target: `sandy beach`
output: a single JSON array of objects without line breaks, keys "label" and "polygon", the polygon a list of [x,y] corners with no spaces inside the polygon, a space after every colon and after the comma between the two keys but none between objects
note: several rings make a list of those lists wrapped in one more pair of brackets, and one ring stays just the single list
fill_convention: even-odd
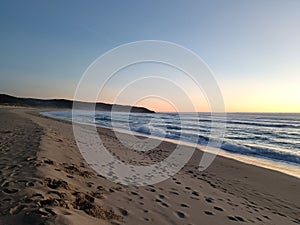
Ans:
[{"label": "sandy beach", "polygon": [[[183,224],[187,225],[212,224],[220,225],[233,224],[274,224],[279,225],[300,224],[300,199],[299,195],[300,179],[275,171],[247,164],[228,158],[218,156],[210,167],[202,173],[198,169],[199,160],[202,154],[200,150],[195,152],[188,164],[176,175],[160,183],[143,187],[127,186],[115,183],[110,181],[90,168],[82,157],[75,142],[71,123],[52,119],[39,115],[40,110],[27,108],[0,107],[0,126],[0,172],[1,176],[0,185],[0,225],[45,225],[56,224],[60,225],[107,224],[127,224],[134,225],[149,224],[166,225]],[[117,158],[131,164],[149,163],[158,161],[170,154],[176,144],[169,142],[164,142],[155,149],[144,153],[126,149],[118,140],[112,130],[100,127],[98,131],[101,138]]]}]

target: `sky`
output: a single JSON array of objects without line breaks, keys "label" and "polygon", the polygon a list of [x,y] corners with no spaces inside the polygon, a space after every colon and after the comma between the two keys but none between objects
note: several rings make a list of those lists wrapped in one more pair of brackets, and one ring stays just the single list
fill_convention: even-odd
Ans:
[{"label": "sky", "polygon": [[[74,99],[76,88],[80,79],[91,63],[106,52],[120,45],[141,40],[160,40],[175,43],[189,49],[198,55],[210,68],[222,93],[227,112],[300,112],[300,0],[249,0],[166,1],[89,1],[57,1],[32,0],[24,1],[5,0],[0,2],[0,93],[26,97]],[[160,65],[153,68],[148,64],[135,68],[129,68],[118,72],[116,77],[106,86],[98,100],[113,103],[128,104],[134,103],[159,111],[173,111],[179,108],[183,111],[191,111],[190,107],[186,105],[186,99],[183,95],[188,96],[196,111],[210,111],[210,104],[207,100],[206,93],[189,84],[189,80],[173,68]],[[153,89],[153,93],[150,97],[151,88],[148,93],[149,97],[144,97],[145,85],[135,83],[117,99],[115,95],[134,78],[138,80],[139,76],[160,76],[162,73],[168,82],[153,79],[148,83]],[[177,84],[185,84],[185,92],[173,89]],[[175,103],[168,96],[175,96]],[[133,101],[132,96],[137,97]]]}]

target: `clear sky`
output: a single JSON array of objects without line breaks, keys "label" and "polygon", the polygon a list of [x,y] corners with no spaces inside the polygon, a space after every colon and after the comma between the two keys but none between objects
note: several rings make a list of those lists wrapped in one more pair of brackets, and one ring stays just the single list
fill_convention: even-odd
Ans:
[{"label": "clear sky", "polygon": [[[77,83],[85,70],[95,59],[107,51],[119,45],[134,41],[154,39],[174,42],[190,49],[196,53],[207,63],[214,73],[223,94],[227,111],[270,112],[300,112],[300,0],[236,0],[178,1],[91,1],[45,1],[41,0],[25,1],[3,0],[0,5],[0,92],[20,96],[48,98],[73,98]],[[149,99],[139,103],[158,111],[167,111],[172,108],[159,101]],[[201,100],[197,104],[197,110],[209,110]],[[109,93],[100,100],[112,102]],[[118,82],[112,82],[111,90],[118,86]],[[127,104],[127,99],[124,95],[120,103]],[[137,93],[139,86],[135,86]]]}]

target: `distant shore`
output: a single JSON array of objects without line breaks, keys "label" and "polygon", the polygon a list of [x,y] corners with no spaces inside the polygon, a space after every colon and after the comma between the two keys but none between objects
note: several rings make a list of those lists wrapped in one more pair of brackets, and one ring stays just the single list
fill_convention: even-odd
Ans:
[{"label": "distant shore", "polygon": [[115,111],[120,111],[142,113],[156,113],[151,110],[144,107],[133,106],[127,105],[112,104],[100,102],[89,102],[79,101],[64,99],[47,99],[29,98],[17,97],[5,94],[0,94],[0,105],[8,106],[25,107],[44,108],[67,109],[72,109],[74,102],[77,109],[90,109],[92,108],[97,110],[106,111],[111,111],[112,109]]},{"label": "distant shore", "polygon": [[[83,159],[76,145],[73,134],[72,125],[68,122],[46,118],[38,113],[41,109],[10,107],[0,107],[1,132],[0,159],[1,173],[0,212],[0,224],[10,225],[15,224],[57,224],[61,225],[78,224],[131,224],[230,224],[247,223],[262,224],[300,224],[299,216],[300,212],[300,199],[297,198],[300,186],[300,179],[275,171],[247,164],[231,159],[218,156],[209,168],[203,172],[198,171],[198,165],[202,152],[197,150],[187,165],[176,175],[159,184],[143,187],[125,186],[111,182],[91,169]],[[144,153],[126,149],[116,138],[112,130],[105,128],[98,128],[100,137],[117,158],[131,164],[150,163],[156,162],[167,156],[174,148],[175,144],[170,142],[164,142],[153,151]]]}]

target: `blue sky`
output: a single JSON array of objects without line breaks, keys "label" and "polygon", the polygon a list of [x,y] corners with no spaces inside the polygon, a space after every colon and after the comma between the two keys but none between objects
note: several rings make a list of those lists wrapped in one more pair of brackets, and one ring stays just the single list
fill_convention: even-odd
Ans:
[{"label": "blue sky", "polygon": [[223,93],[226,106],[229,111],[300,111],[299,101],[300,97],[300,29],[300,1],[296,0],[243,1],[239,0],[217,1],[65,1],[1,1],[0,14],[0,33],[0,92],[14,95],[49,98],[73,98],[76,85],[86,68],[98,57],[107,51],[119,45],[134,41],[149,39],[170,41],[185,46],[199,55],[212,69]]}]

